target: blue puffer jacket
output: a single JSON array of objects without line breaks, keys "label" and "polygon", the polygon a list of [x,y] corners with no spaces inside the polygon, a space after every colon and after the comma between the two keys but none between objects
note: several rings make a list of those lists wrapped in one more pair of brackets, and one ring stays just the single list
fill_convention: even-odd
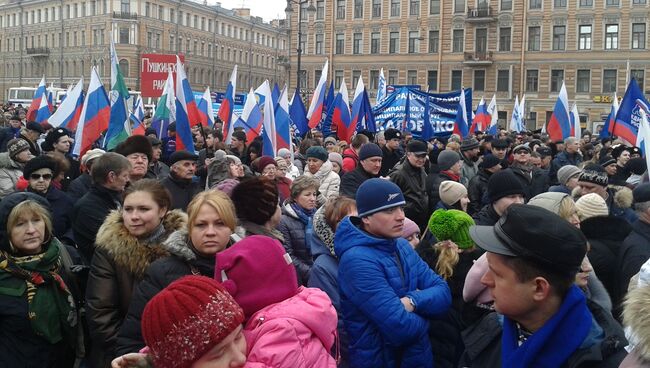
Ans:
[{"label": "blue puffer jacket", "polygon": [[[433,318],[447,311],[451,303],[450,291],[445,281],[433,272],[420,258],[405,239],[390,239],[374,237],[360,229],[361,220],[357,217],[347,217],[340,223],[335,235],[335,250],[339,258],[339,286],[344,322],[349,338],[350,367],[433,367],[433,357],[428,336],[428,318]],[[407,312],[399,298],[410,296],[416,304],[415,313]]]}]

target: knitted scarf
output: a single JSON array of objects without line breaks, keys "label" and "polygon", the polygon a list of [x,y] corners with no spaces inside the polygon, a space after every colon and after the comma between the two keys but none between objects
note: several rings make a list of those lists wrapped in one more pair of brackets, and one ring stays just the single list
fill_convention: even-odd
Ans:
[{"label": "knitted scarf", "polygon": [[66,338],[68,342],[73,343],[74,328],[77,324],[75,303],[69,290],[59,273],[61,267],[60,254],[60,244],[55,238],[46,248],[44,252],[37,255],[21,256],[16,256],[0,251],[0,294],[15,297],[26,297],[28,302],[28,317],[34,332],[53,345]]},{"label": "knitted scarf", "polygon": [[334,248],[334,232],[327,223],[325,219],[324,212],[324,205],[321,208],[317,210],[313,217],[313,230],[316,235],[325,245],[333,256],[336,256]]},{"label": "knitted scarf", "polygon": [[454,181],[459,182],[460,182],[460,176],[448,170],[444,170],[439,173],[447,175],[448,177]]},{"label": "knitted scarf", "polygon": [[294,202],[295,203],[290,203],[290,206],[298,217],[300,221],[304,223],[306,226],[309,222],[309,219],[313,216],[316,211],[316,209],[309,210],[305,209],[296,203]]},{"label": "knitted scarf", "polygon": [[532,368],[561,367],[567,360],[581,345],[587,336],[592,326],[592,316],[587,306],[585,296],[575,284],[569,290],[559,310],[546,322],[542,328],[535,332],[519,347],[518,342],[518,336],[516,323],[508,318],[504,318],[502,341],[502,367],[513,368]]}]

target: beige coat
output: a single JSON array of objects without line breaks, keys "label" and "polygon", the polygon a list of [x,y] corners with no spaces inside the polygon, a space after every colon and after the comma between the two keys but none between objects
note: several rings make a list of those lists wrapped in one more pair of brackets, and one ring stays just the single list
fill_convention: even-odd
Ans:
[{"label": "beige coat", "polygon": [[23,174],[23,165],[15,161],[10,158],[8,152],[0,153],[0,199],[1,199],[12,193],[16,191],[15,186],[18,180]]},{"label": "beige coat", "polygon": [[339,195],[339,189],[341,180],[339,175],[332,170],[332,164],[329,160],[325,161],[316,174],[312,174],[305,168],[304,174],[305,176],[314,177],[319,180],[320,184],[319,190],[318,201],[319,206],[323,205],[326,201],[328,199]]}]

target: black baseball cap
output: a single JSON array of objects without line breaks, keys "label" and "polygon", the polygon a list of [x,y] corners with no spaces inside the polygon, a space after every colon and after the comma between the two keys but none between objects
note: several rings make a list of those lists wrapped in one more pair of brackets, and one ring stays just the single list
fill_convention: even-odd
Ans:
[{"label": "black baseball cap", "polygon": [[423,154],[427,154],[428,150],[428,147],[426,143],[422,141],[413,139],[407,145],[407,152],[409,152],[413,153],[417,155]]},{"label": "black baseball cap", "polygon": [[546,270],[562,274],[567,274],[577,272],[587,251],[587,240],[580,230],[559,216],[541,207],[513,203],[494,226],[471,226],[469,232],[470,236],[478,246],[486,251],[506,256],[522,258],[535,264]]}]

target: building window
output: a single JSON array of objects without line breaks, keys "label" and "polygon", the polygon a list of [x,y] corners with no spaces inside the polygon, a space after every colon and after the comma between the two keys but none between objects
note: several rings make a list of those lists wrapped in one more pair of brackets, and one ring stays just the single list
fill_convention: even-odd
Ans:
[{"label": "building window", "polygon": [[379,32],[375,32],[371,33],[371,54],[379,54],[380,52],[380,44],[381,40]]},{"label": "building window", "polygon": [[[130,0],[121,0],[120,5],[120,9],[122,13],[130,13]],[[68,9],[69,11],[69,6]],[[69,18],[69,13],[68,16]]]},{"label": "building window", "polygon": [[449,88],[453,91],[462,89],[462,70],[452,70],[451,75],[451,88]]},{"label": "building window", "polygon": [[439,31],[429,31],[429,53],[436,53],[438,52],[439,40]]},{"label": "building window", "polygon": [[344,72],[341,70],[337,70],[335,71],[334,84],[335,84],[334,87],[338,89],[341,86],[343,78]]},{"label": "building window", "polygon": [[408,52],[411,53],[418,53],[419,51],[419,31],[410,31],[409,34]]},{"label": "building window", "polygon": [[319,20],[323,20],[324,18],[324,13],[325,9],[324,4],[324,0],[318,0],[316,3],[316,10],[317,8],[316,15],[316,19]]},{"label": "building window", "polygon": [[344,54],[344,39],[345,35],[341,33],[337,33],[336,35],[335,52],[337,54]]},{"label": "building window", "polygon": [[606,28],[605,35],[605,49],[608,50],[618,49],[618,25],[616,24],[609,24],[604,28]]},{"label": "building window", "polygon": [[606,0],[606,6],[609,7],[618,7],[620,5],[620,1],[618,0]]},{"label": "building window", "polygon": [[429,91],[437,91],[438,70],[429,70],[427,74],[427,78],[428,88]]},{"label": "building window", "polygon": [[407,84],[412,85],[416,85],[418,84],[417,77],[417,70],[408,70],[407,73]]},{"label": "building window", "polygon": [[564,80],[564,70],[551,70],[551,87],[550,91],[553,92],[559,92],[561,88],[562,84]]},{"label": "building window", "polygon": [[370,89],[373,90],[377,90],[378,88],[378,82],[379,74],[379,70],[370,70]]},{"label": "building window", "polygon": [[397,70],[389,70],[388,77],[388,85],[394,85],[398,83],[399,79],[399,71]]},{"label": "building window", "polygon": [[538,26],[531,26],[533,27],[528,27],[528,51],[540,51],[541,35],[541,28]]},{"label": "building window", "polygon": [[119,28],[119,43],[122,44],[128,44],[129,42],[129,28],[126,28],[122,27],[124,28]]},{"label": "building window", "polygon": [[646,23],[634,23],[632,26],[632,49],[646,49]]},{"label": "building window", "polygon": [[542,8],[542,0],[529,0],[529,9],[533,10]]},{"label": "building window", "polygon": [[555,50],[565,50],[565,46],[566,28],[565,26],[554,26],[553,29],[553,38],[552,49]]},{"label": "building window", "polygon": [[485,89],[485,70],[474,70],[474,78],[473,89],[476,91],[484,91]]},{"label": "building window", "polygon": [[316,34],[315,37],[315,54],[319,55],[323,54],[323,45],[324,35],[322,34]]},{"label": "building window", "polygon": [[554,0],[554,8],[559,9],[566,8],[567,6],[567,0]]},{"label": "building window", "polygon": [[617,71],[616,69],[605,69],[603,72],[603,81],[602,92],[605,93],[612,93],[616,91],[616,87]]},{"label": "building window", "polygon": [[539,73],[537,69],[533,70],[532,69],[526,71],[526,91],[529,92],[537,92],[538,90]]},{"label": "building window", "polygon": [[389,53],[393,54],[399,52],[399,32],[390,32],[389,47]]},{"label": "building window", "polygon": [[401,0],[392,0],[390,1],[391,7],[391,16],[394,17],[399,17],[400,15],[400,6]]},{"label": "building window", "polygon": [[414,16],[418,16],[420,13],[420,0],[411,0],[409,1],[410,5],[409,10],[409,15]]},{"label": "building window", "polygon": [[123,77],[128,78],[129,76],[129,64],[128,60],[124,59],[121,59],[119,62],[119,67]]},{"label": "building window", "polygon": [[635,79],[641,91],[644,92],[644,70],[642,69],[632,69],[630,72],[630,77]]},{"label": "building window", "polygon": [[150,12],[151,4],[148,2],[146,2],[145,5],[145,17],[150,17],[151,15],[151,10]]},{"label": "building window", "polygon": [[579,0],[579,6],[582,7],[593,7],[593,0]]},{"label": "building window", "polygon": [[465,0],[454,0],[454,13],[465,13]]},{"label": "building window", "polygon": [[488,29],[486,28],[477,28],[475,31],[475,42],[474,51],[479,53],[483,53],[483,54],[487,52],[487,35]]},{"label": "building window", "polygon": [[345,0],[337,0],[336,5],[336,10],[337,8],[336,15],[336,19],[345,19]]},{"label": "building window", "polygon": [[363,18],[363,0],[354,0],[354,18]]},{"label": "building window", "polygon": [[646,0],[633,0],[632,3],[632,4],[637,5],[644,5],[646,4]]},{"label": "building window", "polygon": [[500,92],[505,92],[509,91],[509,87],[510,71],[508,70],[498,70],[497,73],[497,91]]},{"label": "building window", "polygon": [[352,73],[352,85],[351,83],[352,88],[355,88],[361,76],[361,71],[359,70],[353,70]]},{"label": "building window", "polygon": [[381,9],[382,1],[380,0],[372,0],[372,17],[375,18],[380,18],[381,16]]},{"label": "building window", "polygon": [[431,15],[439,15],[440,13],[440,0],[430,0],[429,13]]},{"label": "building window", "polygon": [[453,30],[453,35],[452,52],[463,52],[464,48],[464,30],[460,29],[456,29],[458,30]]},{"label": "building window", "polygon": [[590,25],[583,25],[579,26],[579,38],[578,49],[581,50],[590,50],[591,48],[592,30],[592,26]]},{"label": "building window", "polygon": [[499,28],[499,51],[503,52],[507,52],[511,51],[511,28],[509,27],[503,27]]},{"label": "building window", "polygon": [[505,11],[511,11],[512,9],[512,0],[500,0],[500,10]]},{"label": "building window", "polygon": [[361,53],[362,37],[362,33],[354,33],[353,36],[353,54],[359,54]]}]

